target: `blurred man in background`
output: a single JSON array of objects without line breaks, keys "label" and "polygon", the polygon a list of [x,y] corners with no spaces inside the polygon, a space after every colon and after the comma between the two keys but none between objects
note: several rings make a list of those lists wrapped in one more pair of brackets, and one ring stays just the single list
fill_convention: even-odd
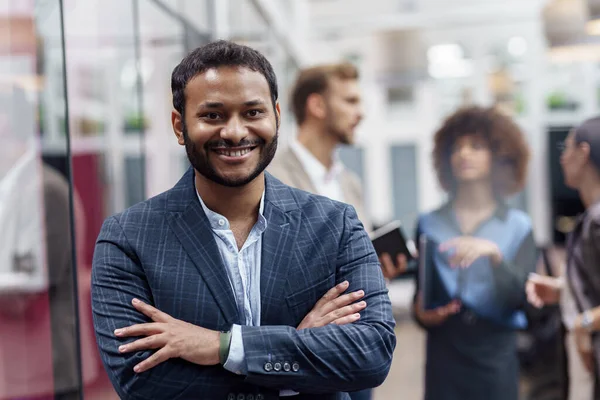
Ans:
[{"label": "blurred man in background", "polygon": [[[367,231],[372,229],[365,207],[361,182],[357,176],[343,165],[336,151],[339,145],[352,145],[355,140],[355,131],[363,116],[359,83],[359,73],[356,67],[349,63],[340,63],[314,66],[300,71],[291,94],[291,104],[298,127],[298,134],[288,148],[279,150],[268,171],[288,185],[352,205],[356,209],[358,216]],[[381,260],[385,277],[390,278],[400,273],[390,272],[398,269],[388,256],[384,256]],[[351,394],[353,400],[371,399],[371,389]]]},{"label": "blurred man in background", "polygon": [[361,221],[368,231],[371,227],[363,202],[361,183],[358,177],[343,165],[336,152],[336,148],[341,144],[349,145],[354,143],[355,130],[362,119],[361,98],[358,82],[358,71],[352,64],[344,63],[317,66],[301,71],[292,91],[291,100],[294,115],[298,124],[298,135],[288,148],[280,150],[268,170],[285,183],[303,190],[325,196],[337,201],[345,202],[354,206]]}]

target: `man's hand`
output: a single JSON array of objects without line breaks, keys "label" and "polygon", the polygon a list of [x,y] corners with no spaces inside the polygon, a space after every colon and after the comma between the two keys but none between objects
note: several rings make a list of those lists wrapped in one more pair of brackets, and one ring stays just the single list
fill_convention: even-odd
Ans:
[{"label": "man's hand", "polygon": [[353,303],[364,296],[364,291],[361,290],[347,294],[341,295],[349,286],[349,281],[344,281],[331,289],[318,301],[310,312],[305,317],[297,328],[299,330],[308,328],[321,327],[330,324],[345,325],[357,321],[360,317],[359,311],[366,307],[366,302]]},{"label": "man's hand", "polygon": [[407,257],[403,254],[398,254],[396,259],[396,263],[394,263],[391,257],[388,253],[383,253],[379,259],[384,277],[389,280],[391,280],[401,275],[407,271]]},{"label": "man's hand", "polygon": [[526,291],[528,302],[537,308],[541,308],[546,305],[557,304],[560,299],[560,295],[562,288],[562,280],[559,278],[544,276],[533,273],[529,275],[526,285]]},{"label": "man's hand", "polygon": [[452,315],[456,314],[460,311],[461,307],[460,301],[454,300],[443,306],[430,310],[425,310],[423,307],[420,293],[418,293],[416,302],[414,308],[416,318],[424,325],[428,327],[432,327],[440,325],[448,319]]},{"label": "man's hand", "polygon": [[451,267],[467,268],[478,259],[484,257],[488,257],[494,265],[499,265],[502,261],[503,257],[496,243],[488,240],[467,236],[461,236],[447,241],[441,244],[439,248],[441,252],[446,252],[451,251],[450,259]]},{"label": "man's hand", "polygon": [[143,338],[119,347],[121,353],[149,350],[158,350],[145,360],[134,367],[136,373],[144,372],[171,358],[180,358],[199,365],[215,365],[219,363],[219,332],[210,330],[176,319],[161,311],[134,298],[132,304],[140,312],[152,319],[152,323],[139,324],[116,330],[114,334],[120,338],[145,336]]}]

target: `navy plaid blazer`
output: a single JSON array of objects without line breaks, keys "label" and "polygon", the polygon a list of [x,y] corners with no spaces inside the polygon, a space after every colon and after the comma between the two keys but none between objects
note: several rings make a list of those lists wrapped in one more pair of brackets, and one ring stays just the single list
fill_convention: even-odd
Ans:
[{"label": "navy plaid blazer", "polygon": [[[93,262],[92,285],[92,306],[96,336],[103,363],[116,390],[123,399],[143,400],[174,399],[278,399],[279,389],[292,389],[302,394],[290,399],[347,399],[345,392],[378,386],[383,382],[389,370],[395,345],[394,324],[390,302],[375,251],[353,207],[286,186],[267,173],[264,215],[269,224],[263,235],[261,274],[261,327],[242,326],[242,334],[248,371],[248,376],[236,375],[219,366],[199,366],[180,359],[172,359],[142,374],[134,374],[133,367],[152,353],[148,351],[120,355],[118,346],[133,339],[117,339],[112,332],[117,328],[148,322],[148,318],[136,311],[131,304],[132,297],[138,298],[178,319],[213,330],[228,330],[233,323],[242,324],[243,318],[238,313],[231,287],[207,218],[197,197],[194,184],[194,171],[190,168],[174,188],[106,219],[97,240]],[[327,290],[346,279],[350,282],[349,291],[364,289],[367,306],[358,322],[343,326],[332,325],[299,331],[295,328]],[[284,367],[272,368],[277,363]]]}]

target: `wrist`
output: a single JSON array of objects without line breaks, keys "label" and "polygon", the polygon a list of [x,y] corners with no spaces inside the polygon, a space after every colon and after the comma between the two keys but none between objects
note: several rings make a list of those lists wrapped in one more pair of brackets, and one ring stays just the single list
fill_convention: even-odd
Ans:
[{"label": "wrist", "polygon": [[225,331],[219,332],[219,347],[218,351],[219,355],[219,364],[224,365],[228,358],[231,344],[232,333],[230,329],[229,331]]},{"label": "wrist", "polygon": [[594,313],[590,310],[586,310],[577,317],[575,324],[576,329],[590,333],[594,331],[594,327],[595,317]]},{"label": "wrist", "polygon": [[502,253],[497,245],[495,245],[491,256],[491,260],[494,265],[497,266],[501,264],[503,260],[503,256]]}]

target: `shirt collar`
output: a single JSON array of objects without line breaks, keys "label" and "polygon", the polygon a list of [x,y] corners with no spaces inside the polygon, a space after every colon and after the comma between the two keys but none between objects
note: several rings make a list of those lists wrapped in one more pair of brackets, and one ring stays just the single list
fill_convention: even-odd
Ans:
[{"label": "shirt collar", "polygon": [[[199,193],[196,188],[196,193],[199,201],[206,215],[213,230],[230,230],[230,225],[228,219],[220,214],[213,211],[209,209],[203,201]],[[264,204],[265,192],[263,191],[260,202],[259,211],[259,216],[256,225],[260,232],[264,232],[266,229],[267,223],[266,219],[263,214],[264,210]]]},{"label": "shirt collar", "polygon": [[329,170],[305,147],[296,139],[292,139],[290,146],[291,149],[299,159],[305,170],[313,182],[324,183],[328,182],[332,180],[337,180],[344,169],[344,167],[340,159],[338,152],[334,152],[333,159],[333,165]]},{"label": "shirt collar", "polygon": [[[508,217],[509,207],[504,200],[497,200],[497,206],[494,212],[491,217],[496,218],[503,221]],[[450,200],[443,205],[440,209],[440,213],[446,217],[451,219],[455,217],[454,216],[453,202],[454,201]]]}]

